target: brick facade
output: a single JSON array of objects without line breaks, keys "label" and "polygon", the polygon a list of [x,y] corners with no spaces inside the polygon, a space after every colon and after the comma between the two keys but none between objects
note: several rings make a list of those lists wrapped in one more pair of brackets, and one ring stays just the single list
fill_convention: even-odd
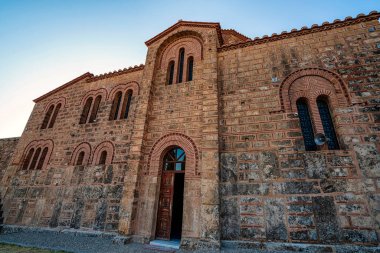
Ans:
[{"label": "brick facade", "polygon": [[[97,76],[87,73],[35,100],[36,104],[15,150],[12,161],[1,173],[5,223],[49,227],[67,227],[105,231],[114,231],[133,236],[136,240],[146,242],[155,237],[163,158],[169,147],[180,146],[186,153],[186,165],[183,204],[182,245],[190,248],[198,245],[219,246],[221,240],[300,242],[304,243],[378,245],[380,231],[380,196],[379,95],[380,29],[378,12],[300,29],[252,40],[233,30],[223,30],[218,23],[206,23],[181,21],[146,42],[148,49],[145,64]],[[299,98],[307,99],[314,133],[324,133],[325,129],[316,100],[321,96],[327,98],[340,149],[331,150],[325,145],[315,151],[306,151],[296,103]],[[49,146],[45,160],[41,161],[41,169],[22,169],[31,148],[38,149],[38,145]],[[53,124],[42,127],[50,107],[61,104]],[[192,57],[194,61],[193,78],[189,82],[189,62],[185,60],[181,70],[179,53],[182,47],[185,59]],[[173,84],[168,85],[170,62],[174,62]],[[118,102],[123,108],[130,103],[127,110],[117,106]],[[179,78],[182,70],[183,80]]]}]

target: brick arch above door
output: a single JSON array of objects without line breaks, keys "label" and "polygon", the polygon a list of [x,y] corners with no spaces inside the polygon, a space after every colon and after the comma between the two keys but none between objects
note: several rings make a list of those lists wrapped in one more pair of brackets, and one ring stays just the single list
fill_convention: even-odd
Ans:
[{"label": "brick arch above door", "polygon": [[183,134],[179,133],[171,133],[161,137],[160,139],[156,141],[151,150],[149,154],[147,170],[145,174],[149,175],[156,176],[160,175],[162,168],[162,163],[163,157],[170,148],[174,146],[178,146],[184,150],[186,154],[186,177],[200,177],[200,172],[198,171],[199,159],[199,155],[198,150],[193,140],[189,137]]}]

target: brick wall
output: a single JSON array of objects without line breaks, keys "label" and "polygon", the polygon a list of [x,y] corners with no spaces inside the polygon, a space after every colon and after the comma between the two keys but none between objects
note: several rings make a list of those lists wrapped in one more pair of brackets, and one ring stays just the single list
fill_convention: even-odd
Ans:
[{"label": "brick wall", "polygon": [[[244,36],[232,31],[224,37],[230,45],[224,45],[220,27],[217,23],[180,22],[147,42],[148,49],[145,66],[95,77],[88,74],[57,90],[39,98],[15,150],[12,161],[3,175],[2,185],[6,186],[4,205],[5,223],[16,224],[54,227],[58,226],[113,231],[131,235],[144,241],[154,238],[161,177],[162,156],[170,147],[179,146],[186,151],[186,160],[182,245],[191,247],[198,243],[202,244],[219,245],[220,240],[277,241],[319,243],[349,243],[373,245],[378,243],[380,222],[379,139],[379,66],[380,28],[378,20],[363,20],[331,29],[315,28],[318,32],[293,32],[280,39],[276,36],[243,42]],[[310,92],[331,95],[331,113],[340,146],[340,150],[305,151],[298,115],[294,104],[299,95],[314,99]],[[167,85],[167,63],[179,56],[175,53],[182,47],[195,59],[193,81]],[[51,155],[45,168],[41,170],[22,170],[21,166],[29,144],[34,141],[53,143]],[[133,86],[133,98],[128,119],[109,121],[113,97],[118,88]],[[87,97],[103,95],[95,123],[78,124]],[[63,104],[53,128],[40,129],[50,104]],[[106,165],[97,165],[100,147],[104,147],[113,152]],[[316,105],[312,103],[311,108],[314,127],[320,132],[322,128]],[[78,150],[87,150],[86,166],[74,166]]]},{"label": "brick wall", "polygon": [[0,139],[0,182],[3,178],[3,176],[8,166],[11,162],[14,151],[15,150],[19,140],[19,138],[6,138],[4,139]]},{"label": "brick wall", "polygon": [[[218,57],[219,69],[218,76],[222,94],[221,99],[222,116],[220,129],[221,155],[221,210],[222,238],[230,240],[279,241],[298,242],[378,244],[379,208],[377,203],[379,199],[379,171],[378,120],[379,72],[378,63],[380,59],[377,44],[380,40],[379,34],[380,28],[378,21],[373,21],[327,31],[221,52]],[[306,68],[317,68],[326,69],[339,74],[348,86],[348,91],[353,103],[347,104],[334,101],[333,120],[342,150],[305,151],[298,116],[291,110],[284,109],[281,104],[280,93],[281,84],[292,72]],[[278,82],[272,82],[272,77],[278,77]],[[316,90],[319,86],[313,86],[308,90]],[[376,31],[370,32],[373,27]]]},{"label": "brick wall", "polygon": [[[127,158],[129,154],[130,143],[133,127],[134,118],[137,112],[138,92],[134,94],[128,119],[111,121],[109,119],[112,98],[108,96],[115,87],[133,82],[140,83],[141,70],[106,78],[87,78],[57,92],[37,102],[15,152],[13,163],[9,166],[4,178],[7,178],[8,189],[4,203],[5,222],[9,224],[17,224],[54,227],[58,226],[113,231],[118,230],[120,204],[124,183],[124,178],[129,176]],[[47,167],[40,171],[36,170],[21,170],[22,161],[25,156],[25,150],[29,143],[36,140],[51,140],[53,144],[53,151],[49,160]],[[78,124],[86,95],[102,89],[103,95],[95,123]],[[110,142],[115,147],[111,165],[95,166],[94,152],[99,143]],[[57,101],[64,101],[53,128],[40,129],[48,106]],[[74,149],[84,142],[90,146],[90,158],[87,166],[73,166],[72,157]]]}]

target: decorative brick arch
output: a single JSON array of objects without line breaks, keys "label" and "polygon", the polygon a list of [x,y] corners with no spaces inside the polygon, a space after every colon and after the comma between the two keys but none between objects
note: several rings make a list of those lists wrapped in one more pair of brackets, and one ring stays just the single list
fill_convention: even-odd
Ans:
[{"label": "decorative brick arch", "polygon": [[91,154],[91,145],[87,142],[83,142],[77,146],[74,150],[71,157],[70,161],[70,165],[76,165],[76,162],[78,158],[79,153],[83,151],[84,151],[83,165],[88,165]]},{"label": "decorative brick arch", "polygon": [[137,82],[133,81],[134,82],[129,82],[125,84],[121,84],[114,87],[110,92],[108,98],[108,100],[112,100],[114,97],[116,93],[120,91],[125,92],[129,90],[133,90],[132,91],[134,95],[139,95],[139,85]]},{"label": "decorative brick arch", "polygon": [[44,108],[44,112],[45,114],[51,105],[56,105],[60,103],[61,103],[62,108],[65,107],[66,107],[66,98],[64,97],[58,97],[60,98],[55,98],[48,101]]},{"label": "decorative brick arch", "polygon": [[41,170],[45,169],[49,163],[52,152],[54,148],[54,144],[53,140],[49,139],[45,139],[47,140],[36,140],[31,142],[25,147],[21,160],[20,165],[21,165],[20,169],[21,169],[25,161],[27,155],[31,149],[38,150],[36,149],[41,148],[41,151],[46,148],[48,148],[48,151],[45,158],[41,168]]},{"label": "decorative brick arch", "polygon": [[167,151],[174,146],[178,146],[184,150],[186,155],[186,165],[185,172],[187,178],[192,177],[200,177],[200,172],[199,174],[198,169],[199,157],[198,150],[193,140],[189,137],[183,134],[179,133],[172,133],[165,135],[155,142],[149,154],[147,169],[147,172],[145,173],[153,176],[159,176],[162,170],[163,158]]},{"label": "decorative brick arch", "polygon": [[107,158],[105,164],[112,164],[113,159],[114,155],[114,146],[112,142],[108,141],[103,141],[105,142],[100,143],[95,149],[92,159],[92,165],[97,165],[98,162],[100,158],[100,156],[103,151],[107,151]]},{"label": "decorative brick arch", "polygon": [[294,72],[284,79],[280,87],[280,97],[281,109],[286,112],[296,112],[294,106],[296,99],[302,96],[310,100],[314,99],[320,95],[326,95],[332,98],[333,106],[346,106],[351,104],[349,92],[347,86],[338,74],[328,70],[317,68],[306,68]]},{"label": "decorative brick arch", "polygon": [[93,97],[94,100],[98,95],[99,95],[103,96],[101,101],[105,100],[107,97],[107,90],[103,88],[100,88],[100,89],[89,91],[82,99],[81,104],[83,107],[86,102],[88,98]]}]

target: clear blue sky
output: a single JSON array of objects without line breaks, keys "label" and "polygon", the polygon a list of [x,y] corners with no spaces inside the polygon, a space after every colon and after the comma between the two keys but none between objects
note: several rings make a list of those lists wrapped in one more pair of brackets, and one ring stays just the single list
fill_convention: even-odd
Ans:
[{"label": "clear blue sky", "polygon": [[0,138],[17,136],[21,135],[33,107],[33,99],[88,71],[97,74],[111,71],[145,62],[146,48],[144,42],[180,20],[220,22],[223,29],[233,28],[251,38],[307,26],[350,16],[354,17],[361,12],[367,14],[372,10],[380,10],[380,0],[275,0],[247,1],[230,0],[226,1],[206,0],[141,1],[115,0],[0,0]]}]

